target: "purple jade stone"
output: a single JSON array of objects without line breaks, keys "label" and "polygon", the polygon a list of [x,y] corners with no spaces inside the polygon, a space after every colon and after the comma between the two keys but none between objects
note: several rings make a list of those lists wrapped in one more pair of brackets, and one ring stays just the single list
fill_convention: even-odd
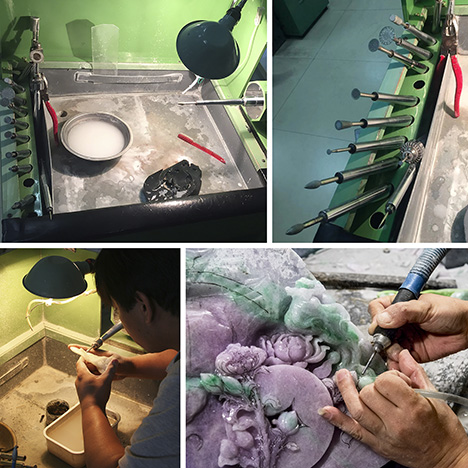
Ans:
[{"label": "purple jade stone", "polygon": [[322,406],[333,405],[347,411],[333,378],[337,368],[346,367],[353,372],[362,368],[362,347],[369,345],[351,322],[345,309],[330,298],[323,287],[311,274],[297,255],[289,249],[208,249],[187,251],[187,342],[186,467],[194,468],[381,468],[388,462],[329,423],[317,413]]}]

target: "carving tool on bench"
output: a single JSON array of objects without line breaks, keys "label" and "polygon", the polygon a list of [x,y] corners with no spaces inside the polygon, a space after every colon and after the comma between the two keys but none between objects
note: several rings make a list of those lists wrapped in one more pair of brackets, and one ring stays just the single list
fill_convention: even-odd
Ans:
[{"label": "carving tool on bench", "polygon": [[299,233],[305,229],[321,222],[328,222],[353,210],[361,207],[369,203],[389,196],[393,190],[393,186],[390,184],[366,192],[356,198],[349,201],[339,206],[320,211],[317,217],[303,223],[297,224],[288,229],[286,233],[288,235],[294,235]]},{"label": "carving tool on bench", "polygon": [[233,99],[205,100],[201,100],[186,102],[178,102],[178,105],[240,105],[247,106],[251,105],[252,106],[263,105],[265,101],[263,97],[252,97],[248,98],[244,96],[243,98]]},{"label": "carving tool on bench", "polygon": [[456,119],[460,114],[460,99],[463,86],[463,80],[462,71],[457,58],[458,42],[458,21],[454,13],[454,0],[449,1],[448,11],[442,33],[441,55],[436,70],[436,75],[441,76],[449,55],[451,60],[452,66],[455,76],[456,85],[454,103],[454,114]]},{"label": "carving tool on bench", "polygon": [[[412,300],[418,299],[422,289],[437,266],[442,260],[447,253],[449,249],[443,248],[428,248],[425,249],[412,268],[400,288],[392,303],[405,302]],[[366,373],[376,355],[384,351],[394,343],[399,329],[384,329],[377,325],[372,340],[373,352],[362,372],[362,376]]]}]

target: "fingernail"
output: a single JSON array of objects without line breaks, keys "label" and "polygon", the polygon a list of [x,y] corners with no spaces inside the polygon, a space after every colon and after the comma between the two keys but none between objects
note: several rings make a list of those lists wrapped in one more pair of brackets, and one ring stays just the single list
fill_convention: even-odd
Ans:
[{"label": "fingernail", "polygon": [[388,312],[384,312],[378,316],[378,321],[382,324],[389,324],[392,322],[392,318],[390,314]]},{"label": "fingernail", "polygon": [[331,418],[331,414],[327,411],[325,407],[318,409],[318,414],[327,420],[330,420]]},{"label": "fingernail", "polygon": [[348,376],[348,371],[345,369],[341,369],[335,373],[335,379],[337,383],[340,383],[344,381]]}]

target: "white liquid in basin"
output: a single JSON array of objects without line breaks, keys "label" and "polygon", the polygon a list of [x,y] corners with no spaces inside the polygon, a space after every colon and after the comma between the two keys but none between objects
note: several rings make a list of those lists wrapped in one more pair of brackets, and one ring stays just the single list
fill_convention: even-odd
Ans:
[{"label": "white liquid in basin", "polygon": [[57,442],[66,447],[71,451],[76,452],[84,452],[84,443],[82,433],[82,423],[81,410],[79,409],[68,418],[61,424],[53,428],[53,431],[50,431],[49,436]]},{"label": "white liquid in basin", "polygon": [[125,138],[121,131],[111,123],[98,120],[88,120],[79,123],[72,127],[68,134],[68,146],[75,152],[86,157],[98,159],[104,159],[115,155],[121,152],[125,145]]}]

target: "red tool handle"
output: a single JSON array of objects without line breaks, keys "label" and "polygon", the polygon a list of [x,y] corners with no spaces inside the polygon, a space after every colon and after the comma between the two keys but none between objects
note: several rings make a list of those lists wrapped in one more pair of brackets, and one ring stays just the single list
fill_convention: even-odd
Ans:
[{"label": "red tool handle", "polygon": [[446,56],[441,54],[440,57],[439,61],[436,68],[435,75],[441,80],[442,78],[443,70],[445,63]]},{"label": "red tool handle", "polygon": [[216,159],[226,165],[226,161],[220,156],[209,149],[195,142],[190,138],[185,135],[181,134],[178,134],[178,138],[192,145],[208,154],[212,156]]},{"label": "red tool handle", "polygon": [[45,101],[46,106],[51,117],[53,122],[53,128],[54,138],[57,145],[59,145],[58,130],[58,119],[55,111],[49,101]]},{"label": "red tool handle", "polygon": [[460,99],[463,86],[463,80],[462,71],[458,61],[457,56],[453,55],[451,56],[452,66],[454,71],[456,82],[455,98],[454,102],[454,106],[455,118],[459,117],[460,113]]}]

